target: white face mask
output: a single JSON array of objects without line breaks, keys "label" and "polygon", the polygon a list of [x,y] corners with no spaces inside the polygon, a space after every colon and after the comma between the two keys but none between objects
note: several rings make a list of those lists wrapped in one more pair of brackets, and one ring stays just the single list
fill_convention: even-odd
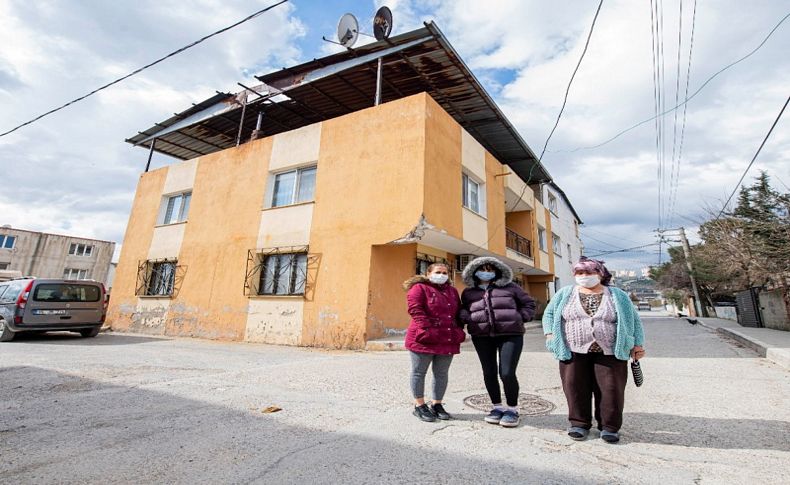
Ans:
[{"label": "white face mask", "polygon": [[432,283],[440,285],[446,283],[448,280],[448,275],[446,274],[441,274],[433,273],[428,276],[428,278]]},{"label": "white face mask", "polygon": [[575,276],[576,283],[581,286],[587,288],[592,288],[596,286],[600,283],[600,277],[597,275],[585,275],[581,276]]}]

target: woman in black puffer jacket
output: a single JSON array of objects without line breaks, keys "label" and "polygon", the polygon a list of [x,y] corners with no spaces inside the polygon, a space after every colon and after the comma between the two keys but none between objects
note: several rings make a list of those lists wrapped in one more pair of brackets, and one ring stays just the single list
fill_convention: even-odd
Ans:
[{"label": "woman in black puffer jacket", "polygon": [[[471,261],[463,271],[463,279],[467,287],[461,295],[462,305],[460,318],[471,337],[481,363],[486,387],[494,408],[485,418],[486,422],[514,428],[519,423],[518,406],[519,385],[516,375],[516,370],[523,345],[524,323],[532,320],[536,307],[534,300],[518,285],[512,282],[513,272],[507,265],[492,257],[480,257]],[[507,406],[503,406],[499,384],[499,377],[503,383]]]}]

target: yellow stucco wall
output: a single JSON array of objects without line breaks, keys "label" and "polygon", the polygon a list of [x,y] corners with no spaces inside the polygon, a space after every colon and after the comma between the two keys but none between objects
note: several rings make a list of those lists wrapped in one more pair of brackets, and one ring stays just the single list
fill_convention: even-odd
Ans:
[{"label": "yellow stucco wall", "polygon": [[367,338],[372,339],[384,337],[395,331],[407,328],[409,321],[406,302],[406,292],[402,286],[403,282],[414,275],[414,264],[417,250],[415,243],[405,245],[381,245],[372,247],[370,273],[368,289],[369,296],[367,316]]},{"label": "yellow stucco wall", "polygon": [[187,269],[178,295],[170,305],[166,326],[166,334],[240,340],[245,336],[248,300],[243,291],[248,249],[255,249],[258,238],[261,202],[263,198],[272,143],[271,138],[265,138],[199,158],[189,216],[179,257],[179,265]]},{"label": "yellow stucco wall", "polygon": [[137,280],[138,262],[146,260],[148,255],[160,207],[162,190],[168,173],[168,167],[142,174],[139,180],[121,251],[113,285],[113,289],[108,310],[107,322],[113,329],[128,330],[132,328],[137,302],[135,291]]},{"label": "yellow stucco wall", "polygon": [[504,194],[505,176],[499,176],[505,172],[503,165],[487,152],[485,153],[486,177],[487,217],[487,247],[490,251],[504,256],[506,251],[505,211]]},{"label": "yellow stucco wall", "polygon": [[423,168],[424,164],[426,94],[419,94],[324,122],[321,131],[321,142],[315,192],[315,205],[310,235],[310,252],[320,255],[321,261],[316,278],[316,286],[312,300],[305,301],[302,344],[341,348],[361,348],[366,341],[368,292],[363,290],[370,277],[371,245],[384,244],[402,237],[418,223],[422,213],[424,192]]},{"label": "yellow stucco wall", "polygon": [[421,151],[424,155],[424,163],[421,168],[424,172],[424,203],[422,209],[429,223],[447,232],[451,237],[463,238],[461,177],[462,179],[462,133],[460,125],[429,96],[421,95],[424,102],[425,119],[424,124],[426,143]]}]

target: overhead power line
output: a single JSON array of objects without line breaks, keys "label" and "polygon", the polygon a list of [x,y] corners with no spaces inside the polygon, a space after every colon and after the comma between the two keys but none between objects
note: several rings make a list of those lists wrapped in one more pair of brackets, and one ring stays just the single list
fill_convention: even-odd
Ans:
[{"label": "overhead power line", "polygon": [[278,2],[260,10],[233,24],[216,31],[197,40],[150,63],[143,66],[128,74],[106,84],[84,95],[46,112],[5,132],[0,133],[0,137],[10,134],[23,127],[31,124],[47,116],[85,99],[107,88],[139,73],[161,62],[203,42],[210,38],[225,32],[259,16],[276,7],[290,0],[282,0]]},{"label": "overhead power line", "polygon": [[621,253],[625,253],[634,252],[641,249],[654,246],[659,245],[659,242],[651,243],[635,247],[609,251],[588,256],[591,257],[597,257],[610,254]]},{"label": "overhead power line", "polygon": [[659,117],[664,116],[679,108],[687,103],[695,97],[714,79],[727,70],[750,57],[765,45],[765,44],[780,26],[790,17],[788,12],[768,34],[757,47],[744,56],[724,67],[711,76],[690,96],[685,99],[682,103],[654,116],[635,124],[628,128],[621,131],[605,141],[595,145],[575,148],[570,150],[561,150],[553,151],[553,153],[571,153],[583,150],[595,149],[610,143],[624,134],[634,129]]},{"label": "overhead power line", "polygon": [[740,178],[738,182],[719,213],[714,220],[714,221],[719,219],[725,210],[734,195],[737,191],[749,170],[752,166],[775,127],[778,123],[790,101],[790,95],[788,97],[779,113],[750,162]]},{"label": "overhead power line", "polygon": [[[511,207],[507,212],[513,211],[523,199],[523,197],[529,187],[533,171],[540,163],[552,136],[558,125],[566,105],[570,89],[576,74],[585,56],[600,12],[604,1],[600,0],[591,24],[590,29],[584,47],[579,59],[566,88],[565,94],[560,112],[558,114],[555,124],[545,142],[542,150],[537,162],[532,165],[528,174],[525,184],[517,198]],[[486,244],[490,243],[493,238],[504,224],[500,223],[490,234]],[[485,249],[481,246],[476,246],[480,249]]]}]

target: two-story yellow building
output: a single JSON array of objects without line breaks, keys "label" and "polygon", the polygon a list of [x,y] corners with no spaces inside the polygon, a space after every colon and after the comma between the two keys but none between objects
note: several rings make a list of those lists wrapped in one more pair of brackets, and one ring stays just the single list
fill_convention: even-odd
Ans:
[{"label": "two-story yellow building", "polygon": [[[409,325],[402,282],[434,261],[443,261],[460,270],[467,260],[478,255],[495,255],[512,266],[519,280],[538,302],[547,302],[547,284],[554,281],[552,246],[539,243],[540,234],[551,234],[551,218],[539,199],[540,186],[552,179],[434,24],[426,24],[425,28],[257,78],[261,84],[234,94],[219,94],[127,140],[184,161],[141,174],[121,253],[108,318],[113,329],[148,333],[339,348],[362,348],[367,341],[400,332]],[[376,105],[377,80],[380,84],[381,103]],[[380,78],[376,68],[379,57],[383,61]],[[454,281],[462,286],[459,270]]]}]

